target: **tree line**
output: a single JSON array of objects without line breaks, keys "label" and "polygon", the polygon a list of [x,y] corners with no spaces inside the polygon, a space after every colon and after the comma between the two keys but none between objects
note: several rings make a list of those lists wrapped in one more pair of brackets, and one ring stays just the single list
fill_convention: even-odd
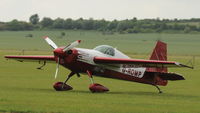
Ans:
[{"label": "tree line", "polygon": [[134,17],[133,19],[120,20],[116,20],[110,21],[102,19],[100,20],[95,20],[91,18],[89,19],[85,19],[81,18],[74,20],[70,18],[65,19],[61,18],[54,19],[54,20],[48,17],[44,17],[41,21],[38,15],[39,14],[30,15],[29,22],[24,21],[20,21],[16,19],[13,20],[9,22],[0,22],[0,29],[1,31],[6,30],[14,31],[31,30],[46,30],[51,29],[72,30],[96,30],[105,32],[110,33],[116,32],[123,33],[161,33],[159,32],[181,33],[200,32],[200,18],[184,19],[158,19],[160,18],[152,19],[138,19]]}]

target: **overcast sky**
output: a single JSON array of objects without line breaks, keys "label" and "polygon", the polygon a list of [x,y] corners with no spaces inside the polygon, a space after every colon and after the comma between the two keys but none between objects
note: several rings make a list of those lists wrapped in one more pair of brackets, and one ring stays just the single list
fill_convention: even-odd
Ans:
[{"label": "overcast sky", "polygon": [[23,20],[28,21],[31,15],[37,13],[41,19],[44,17],[50,17],[54,19],[58,17],[64,18],[68,18],[77,19],[81,17],[88,19],[88,18],[101,19],[111,20],[116,19],[120,20],[125,19],[130,19],[136,17],[140,19],[149,18],[165,18],[172,19],[177,18],[181,19],[186,18],[186,19],[193,18],[200,18],[200,0],[0,0],[0,21],[10,21],[14,19]]}]

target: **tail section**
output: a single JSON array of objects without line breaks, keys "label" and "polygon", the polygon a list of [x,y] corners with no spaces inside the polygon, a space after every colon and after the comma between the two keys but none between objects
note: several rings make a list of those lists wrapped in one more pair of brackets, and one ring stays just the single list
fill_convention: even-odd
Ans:
[{"label": "tail section", "polygon": [[[158,60],[167,61],[167,44],[161,41],[157,41],[157,43],[151,55],[150,60]],[[147,71],[152,72],[167,72],[167,68],[147,68]]]},{"label": "tail section", "polygon": [[167,44],[163,42],[159,41],[157,41],[157,43],[150,58],[150,60],[160,60],[167,61]]},{"label": "tail section", "polygon": [[[184,77],[178,74],[174,73],[168,73],[167,70],[168,72],[167,68],[147,68],[147,72],[152,72],[153,76],[154,82],[155,85],[159,85],[166,86],[168,82],[168,80],[173,80],[171,81],[180,80],[184,80]],[[157,41],[157,43],[150,57],[150,60],[156,60],[167,61],[167,44],[163,42],[159,41]]]}]

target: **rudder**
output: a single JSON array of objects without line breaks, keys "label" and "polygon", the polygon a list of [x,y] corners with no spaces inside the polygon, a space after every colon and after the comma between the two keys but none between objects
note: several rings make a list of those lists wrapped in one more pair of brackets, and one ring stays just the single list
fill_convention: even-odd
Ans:
[{"label": "rudder", "polygon": [[[157,43],[151,55],[150,60],[158,60],[167,61],[167,44],[161,41],[157,41]],[[151,72],[167,72],[167,68],[148,68],[147,70]]]}]

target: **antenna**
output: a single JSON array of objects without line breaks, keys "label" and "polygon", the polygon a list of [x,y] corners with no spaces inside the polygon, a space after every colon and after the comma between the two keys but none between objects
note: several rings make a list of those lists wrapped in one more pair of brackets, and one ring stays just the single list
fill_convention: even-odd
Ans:
[{"label": "antenna", "polygon": [[162,34],[160,33],[158,33],[158,36],[156,41],[162,41],[163,37],[162,39]]}]

